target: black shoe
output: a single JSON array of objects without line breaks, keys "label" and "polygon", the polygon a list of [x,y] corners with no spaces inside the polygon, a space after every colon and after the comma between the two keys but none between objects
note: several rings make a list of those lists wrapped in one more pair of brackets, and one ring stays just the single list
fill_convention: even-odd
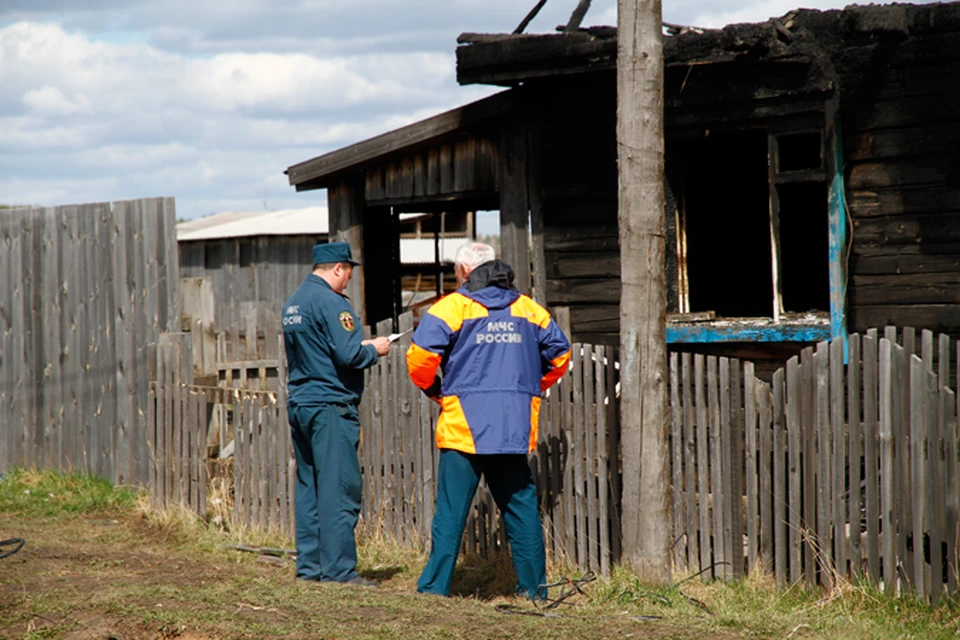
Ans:
[{"label": "black shoe", "polygon": [[358,575],[353,578],[344,582],[344,584],[367,587],[377,587],[379,586],[377,582],[372,580],[368,580],[359,575]]}]

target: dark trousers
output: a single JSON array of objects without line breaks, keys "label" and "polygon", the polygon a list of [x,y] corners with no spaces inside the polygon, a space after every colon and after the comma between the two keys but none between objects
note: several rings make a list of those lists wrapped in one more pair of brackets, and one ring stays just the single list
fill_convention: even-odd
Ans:
[{"label": "dark trousers", "polygon": [[336,403],[297,407],[290,405],[289,418],[297,466],[297,479],[295,495],[296,515],[296,578],[311,580],[344,582],[356,577],[357,552],[354,530],[358,520],[361,503],[362,478],[357,454],[360,424],[356,407]]},{"label": "dark trousers", "polygon": [[432,545],[428,562],[418,582],[418,591],[448,596],[451,582],[469,509],[481,476],[485,477],[494,499],[504,518],[514,567],[518,578],[517,592],[526,597],[539,599],[546,596],[545,548],[537,501],[536,489],[525,454],[476,455],[443,448],[439,459],[435,513],[432,524]]}]

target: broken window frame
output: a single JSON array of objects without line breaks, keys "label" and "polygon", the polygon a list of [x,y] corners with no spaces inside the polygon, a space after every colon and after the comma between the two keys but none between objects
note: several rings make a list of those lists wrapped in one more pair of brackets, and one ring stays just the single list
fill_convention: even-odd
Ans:
[{"label": "broken window frame", "polygon": [[[773,317],[735,321],[722,319],[709,322],[667,322],[667,343],[762,342],[813,342],[846,336],[845,266],[847,213],[843,182],[842,134],[834,105],[828,101],[825,112],[813,120],[772,123],[768,126],[768,178],[773,289]],[[829,293],[829,322],[802,323],[786,320],[783,307],[778,185],[806,181],[826,181],[827,202]],[[819,133],[821,142],[821,163],[818,169],[805,168],[787,171],[779,171],[779,139],[787,136]],[[679,209],[672,214],[676,216],[676,248],[678,260],[676,287],[678,312],[690,314],[689,287],[685,254],[686,224]]]}]

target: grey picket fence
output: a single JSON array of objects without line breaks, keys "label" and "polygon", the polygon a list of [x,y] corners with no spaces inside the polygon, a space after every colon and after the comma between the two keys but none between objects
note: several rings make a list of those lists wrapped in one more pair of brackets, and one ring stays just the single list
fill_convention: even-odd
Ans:
[{"label": "grey picket fence", "polygon": [[807,348],[774,375],[770,385],[753,377],[753,364],[718,357],[674,353],[669,357],[675,559],[679,566],[717,578],[735,578],[758,566],[775,575],[779,584],[802,582],[829,588],[841,580],[867,581],[890,593],[912,593],[936,603],[944,596],[956,596],[958,523],[958,406],[949,364],[956,361],[949,336],[923,331],[918,346],[914,329],[887,328],[881,338],[876,330]]}]

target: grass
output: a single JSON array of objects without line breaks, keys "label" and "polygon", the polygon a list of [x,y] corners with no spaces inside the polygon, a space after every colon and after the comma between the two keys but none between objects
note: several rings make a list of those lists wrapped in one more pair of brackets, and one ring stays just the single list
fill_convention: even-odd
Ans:
[{"label": "grass", "polygon": [[[619,566],[611,575],[591,582],[565,604],[544,612],[511,595],[514,579],[508,556],[461,558],[453,588],[461,595],[446,599],[414,594],[416,579],[427,558],[421,550],[397,546],[387,538],[359,535],[360,571],[382,582],[378,590],[296,582],[291,563],[265,562],[261,556],[225,549],[227,545],[239,544],[292,549],[292,541],[279,534],[210,525],[182,509],[151,510],[145,495],[86,476],[14,469],[0,481],[0,538],[24,537],[28,544],[19,552],[0,561],[0,637],[49,638],[74,637],[123,637],[238,638],[283,637],[568,638],[644,637],[653,638],[948,638],[960,633],[960,616],[954,603],[934,609],[913,599],[893,599],[873,589],[840,581],[830,593],[797,587],[782,589],[760,571],[734,583],[706,583],[696,578],[668,588],[650,588]],[[575,569],[554,564],[548,575],[581,577]],[[498,613],[497,604],[523,614],[551,613],[560,618]]]}]

